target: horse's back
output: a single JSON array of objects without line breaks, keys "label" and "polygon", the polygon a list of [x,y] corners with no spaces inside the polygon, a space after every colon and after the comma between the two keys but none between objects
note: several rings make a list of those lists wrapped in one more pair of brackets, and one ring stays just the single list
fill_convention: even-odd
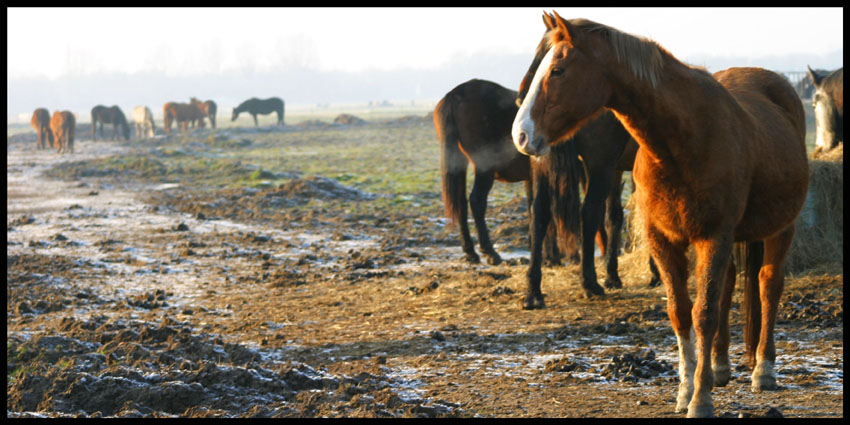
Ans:
[{"label": "horse's back", "polygon": [[451,102],[453,118],[456,124],[461,146],[464,152],[475,165],[477,172],[495,171],[497,179],[510,182],[527,180],[530,172],[528,158],[516,150],[510,136],[511,126],[518,109],[515,103],[517,93],[490,81],[473,79],[456,87],[445,96],[446,102]]}]

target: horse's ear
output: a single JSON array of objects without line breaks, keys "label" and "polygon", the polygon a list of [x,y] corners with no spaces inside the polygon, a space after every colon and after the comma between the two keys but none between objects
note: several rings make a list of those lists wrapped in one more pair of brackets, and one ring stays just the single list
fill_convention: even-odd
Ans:
[{"label": "horse's ear", "polygon": [[550,14],[549,14],[544,11],[543,13],[543,17],[542,17],[545,27],[546,25],[547,30],[551,30],[555,28],[556,27],[555,18]]},{"label": "horse's ear", "polygon": [[554,18],[558,31],[562,34],[563,40],[573,44],[576,39],[577,34],[578,34],[574,27],[566,20],[559,16],[557,12],[553,10]]},{"label": "horse's ear", "polygon": [[822,78],[807,65],[808,71],[809,76],[815,86],[819,86]]}]

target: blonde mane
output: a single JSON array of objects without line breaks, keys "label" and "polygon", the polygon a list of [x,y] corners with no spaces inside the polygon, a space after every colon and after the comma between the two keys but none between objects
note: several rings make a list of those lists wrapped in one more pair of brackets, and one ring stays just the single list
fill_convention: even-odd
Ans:
[{"label": "blonde mane", "polygon": [[[619,62],[628,66],[635,77],[648,82],[654,89],[657,85],[663,68],[663,57],[662,52],[667,52],[654,41],[622,32],[614,28],[588,20],[579,18],[568,21],[572,26],[580,31],[588,33],[595,32],[601,34],[610,44]],[[564,35],[556,28],[547,32],[547,49],[563,39]]]}]

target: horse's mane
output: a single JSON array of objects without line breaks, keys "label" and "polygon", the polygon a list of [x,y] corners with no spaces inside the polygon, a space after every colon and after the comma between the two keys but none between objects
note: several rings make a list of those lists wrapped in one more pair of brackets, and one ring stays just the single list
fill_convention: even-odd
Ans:
[{"label": "horse's mane", "polygon": [[[610,44],[619,62],[628,65],[634,76],[648,82],[654,89],[657,85],[663,68],[663,54],[672,57],[668,52],[652,40],[625,33],[614,28],[585,19],[580,18],[569,20],[569,23],[575,28],[583,32],[593,32],[600,33]],[[547,32],[548,48],[563,40],[563,34],[555,28]]]}]

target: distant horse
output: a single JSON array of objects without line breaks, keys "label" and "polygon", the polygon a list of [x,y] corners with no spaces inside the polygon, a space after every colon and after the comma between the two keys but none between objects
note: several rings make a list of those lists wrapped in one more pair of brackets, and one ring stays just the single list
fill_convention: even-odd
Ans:
[{"label": "distant horse", "polygon": [[[482,253],[488,257],[487,262],[493,266],[503,261],[493,247],[485,221],[488,194],[495,180],[511,183],[525,181],[528,204],[532,200],[531,171],[529,158],[516,151],[510,139],[510,125],[518,108],[514,103],[517,93],[490,81],[474,79],[459,85],[447,93],[438,103],[434,110],[433,119],[437,135],[441,145],[441,155],[442,195],[446,216],[460,227],[462,247],[469,263],[480,263],[480,258],[474,248],[467,222],[467,211],[466,180],[468,163],[473,163],[475,178],[469,199]],[[557,259],[556,245],[549,245],[547,252],[549,259]],[[550,243],[555,244],[555,239],[550,239]]]},{"label": "distant horse", "polygon": [[[743,306],[746,319],[744,336],[749,364],[753,364],[752,390],[776,389],[774,329],[778,305],[784,283],[784,262],[793,237],[794,225],[808,192],[808,168],[805,144],[805,117],[800,99],[785,77],[760,68],[733,68],[712,74],[682,63],[654,42],[584,19],[565,20],[556,14],[543,16],[549,23],[549,48],[534,76],[511,131],[516,148],[533,156],[547,153],[549,146],[564,143],[591,118],[610,109],[639,144],[633,173],[650,249],[667,291],[668,313],[678,340],[680,360],[677,411],[687,410],[688,416],[713,416],[711,387],[727,385],[731,375],[728,356],[729,315],[736,274],[731,260],[734,242],[745,242],[747,271]],[[687,288],[688,265],[686,249],[693,244],[696,256],[697,303],[692,303]]]},{"label": "distant horse", "polygon": [[251,98],[241,103],[240,105],[233,109],[232,121],[236,120],[241,112],[247,112],[252,115],[255,125],[258,126],[257,115],[259,114],[266,115],[275,112],[278,118],[277,125],[284,125],[284,103],[282,99],[275,97],[271,98],[265,99]]},{"label": "distant horse", "polygon": [[188,129],[189,122],[200,121],[200,126],[203,127],[203,121],[205,114],[197,105],[191,104],[172,102],[168,102],[163,106],[164,126],[166,133],[170,134],[172,122],[176,122],[180,126],[181,132],[185,133]]},{"label": "distant horse", "polygon": [[68,111],[55,111],[50,122],[50,126],[56,142],[57,151],[60,153],[73,153],[73,147],[75,130],[76,124],[75,119],[72,113]]},{"label": "distant horse", "polygon": [[190,100],[190,104],[196,105],[205,115],[210,121],[212,129],[216,129],[216,123],[215,119],[217,111],[217,106],[215,102],[211,100],[208,100],[203,102],[193,97]]},{"label": "distant horse", "polygon": [[151,138],[155,136],[155,125],[152,112],[147,106],[136,106],[133,111],[133,116],[135,124],[136,135],[136,139],[140,139],[144,136]]},{"label": "distant horse", "polygon": [[44,108],[37,108],[33,113],[31,120],[31,125],[35,130],[37,134],[37,145],[38,149],[45,149],[54,145],[54,137],[50,128],[50,124],[51,118],[48,110]]},{"label": "distant horse", "polygon": [[114,130],[112,139],[117,141],[118,135],[118,128],[121,127],[121,134],[125,140],[129,140],[130,130],[127,120],[120,108],[116,105],[109,107],[101,105],[96,105],[91,111],[92,118],[91,123],[91,128],[92,140],[96,140],[96,130],[99,123],[101,136],[103,137],[103,124],[113,124]]},{"label": "distant horse", "polygon": [[831,150],[843,141],[843,67],[824,76],[815,72],[809,67],[809,75],[815,88],[815,93],[812,100],[816,119],[816,152]]},{"label": "distant horse", "polygon": [[[588,125],[576,133],[570,142],[558,146],[570,146],[581,159],[581,164],[552,168],[561,173],[574,168],[580,172],[583,164],[584,172],[580,176],[573,174],[560,176],[576,182],[580,177],[585,187],[585,197],[581,205],[580,219],[581,223],[581,261],[582,271],[581,284],[587,298],[605,294],[604,288],[598,284],[594,258],[594,233],[608,236],[601,238],[607,273],[605,288],[622,288],[622,283],[618,271],[618,256],[624,216],[621,201],[621,184],[623,171],[631,171],[638,146],[625,129],[610,112],[597,119],[590,121]],[[528,288],[523,306],[527,309],[544,308],[545,304],[541,290],[541,272],[540,249],[533,244],[528,274]],[[528,92],[530,84],[543,57],[548,51],[548,36],[544,35],[537,49],[531,65],[521,83],[516,103],[521,104]],[[539,240],[548,223],[548,215],[537,212],[550,207],[545,199],[535,196],[535,230],[532,234],[532,241]],[[661,283],[655,264],[650,260],[651,277],[650,286],[656,286]],[[544,20],[548,31],[552,30],[550,18]]]}]

